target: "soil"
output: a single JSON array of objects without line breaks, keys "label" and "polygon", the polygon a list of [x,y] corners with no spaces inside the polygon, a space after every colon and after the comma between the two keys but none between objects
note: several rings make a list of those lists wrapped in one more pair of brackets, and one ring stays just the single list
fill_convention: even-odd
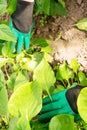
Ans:
[{"label": "soil", "polygon": [[[49,39],[51,42],[50,46],[54,49],[53,50],[52,54],[51,54],[56,62],[56,63],[60,61],[61,62],[65,61],[66,60],[69,64],[72,58],[76,58],[81,65],[81,69],[87,71],[87,32],[82,31],[78,29],[77,29],[75,25],[77,21],[85,17],[87,17],[87,0],[65,0],[66,8],[67,12],[67,16],[66,17],[62,17],[58,15],[53,17],[46,17],[46,18],[42,20],[42,15],[34,16],[34,20],[35,26],[34,31],[33,38],[42,38]],[[6,16],[1,19],[8,19],[8,16]]]},{"label": "soil", "polygon": [[[85,17],[87,17],[87,0],[65,0],[66,8],[67,12],[67,16],[65,17],[58,16],[52,17],[47,17],[44,21],[44,25],[42,26],[41,22],[42,16],[39,15],[39,16],[34,17],[35,25],[35,27],[34,32],[35,32],[33,36],[34,38],[39,37],[49,39],[51,40],[51,47],[53,48],[53,52],[52,55],[54,58],[56,62],[63,62],[65,59],[69,64],[72,58],[76,58],[81,65],[81,69],[87,71],[87,32],[82,31],[78,29],[77,29],[75,25],[77,21]],[[60,39],[58,38],[60,35]]]}]

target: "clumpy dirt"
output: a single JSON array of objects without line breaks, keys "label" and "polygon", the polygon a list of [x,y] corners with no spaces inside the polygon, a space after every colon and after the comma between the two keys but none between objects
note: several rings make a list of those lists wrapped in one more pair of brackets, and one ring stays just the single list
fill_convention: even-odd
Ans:
[{"label": "clumpy dirt", "polygon": [[[33,36],[34,38],[39,37],[40,37],[52,40],[51,41],[51,47],[53,48],[53,52],[52,54],[55,60],[61,62],[65,60],[66,60],[69,64],[72,58],[76,58],[81,65],[81,67],[82,69],[87,71],[87,32],[82,31],[77,29],[75,25],[77,22],[79,20],[85,17],[87,17],[87,0],[65,0],[66,8],[67,12],[67,16],[65,17],[58,16],[58,15],[54,17],[50,17],[50,16],[45,19],[47,20],[44,20],[44,26],[41,26],[41,20],[42,16],[39,15],[39,16],[34,17],[35,24],[35,28],[34,32],[35,32]],[[58,39],[60,33],[61,35],[60,39]]]},{"label": "clumpy dirt", "polygon": [[40,15],[37,17],[38,16],[34,17],[35,25],[35,32],[34,37],[38,37],[38,36],[46,38],[50,38],[52,36],[54,40],[56,38],[60,31],[61,32],[63,33],[72,28],[75,27],[75,23],[80,19],[86,17],[87,13],[87,1],[85,0],[65,0],[66,8],[67,12],[67,16],[65,17],[58,16],[52,17],[48,16],[50,17],[47,17],[46,21],[47,23],[43,26],[42,27],[40,23],[42,16],[42,14],[40,17]]}]

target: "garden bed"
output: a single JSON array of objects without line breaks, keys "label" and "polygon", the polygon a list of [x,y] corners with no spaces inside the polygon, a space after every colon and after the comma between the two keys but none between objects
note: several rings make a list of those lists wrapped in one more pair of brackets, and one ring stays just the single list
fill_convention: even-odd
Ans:
[{"label": "garden bed", "polygon": [[[35,28],[33,38],[37,38],[39,37],[49,39],[51,40],[51,45],[54,50],[53,55],[55,60],[60,61],[60,62],[65,60],[69,63],[72,58],[76,58],[79,62],[84,70],[87,71],[87,37],[87,32],[81,31],[77,29],[75,25],[77,21],[87,16],[87,1],[85,0],[74,0],[68,1],[70,0],[65,0],[67,12],[67,16],[65,17],[58,16],[52,17],[50,17],[50,16],[45,19],[42,18],[42,15],[36,16],[34,18],[35,24]],[[60,39],[57,38],[61,37],[60,38]]]}]

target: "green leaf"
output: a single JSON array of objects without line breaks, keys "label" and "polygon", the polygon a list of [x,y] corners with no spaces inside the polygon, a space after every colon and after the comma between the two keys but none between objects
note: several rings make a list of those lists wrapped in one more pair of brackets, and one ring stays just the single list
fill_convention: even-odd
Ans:
[{"label": "green leaf", "polygon": [[12,15],[16,9],[17,4],[17,0],[9,0],[8,5],[8,6],[7,10],[10,15]]},{"label": "green leaf", "polygon": [[86,115],[87,111],[87,87],[86,87],[81,90],[77,100],[78,111],[83,120],[87,123],[87,113]]},{"label": "green leaf", "polygon": [[45,14],[49,15],[50,5],[50,0],[36,0],[35,3],[35,9],[34,7],[36,14]]},{"label": "green leaf", "polygon": [[13,33],[10,29],[6,24],[0,24],[0,39],[3,40],[9,41],[16,42],[16,38],[15,38]]},{"label": "green leaf", "polygon": [[11,58],[0,58],[0,69],[2,67],[7,63],[14,63],[13,59]]},{"label": "green leaf", "polygon": [[22,59],[23,58],[25,57],[25,54],[22,52],[20,53],[16,56],[16,60],[18,64]]},{"label": "green leaf", "polygon": [[66,16],[67,15],[66,10],[63,3],[62,2],[62,5],[60,1],[56,2],[53,0],[51,0],[50,5],[50,13],[49,14],[53,16],[58,14],[62,16]]},{"label": "green leaf", "polygon": [[66,14],[65,3],[61,0],[57,2],[56,2],[53,0],[36,0],[35,2],[35,6],[34,10],[35,8],[35,13],[38,14],[42,14],[49,15],[53,16],[57,14],[64,16],[66,16]]},{"label": "green leaf", "polygon": [[50,43],[50,41],[43,38],[34,38],[36,39],[31,39],[31,44],[32,44],[42,47],[40,48],[44,47],[47,47]]},{"label": "green leaf", "polygon": [[18,120],[18,118],[14,117],[12,118],[11,118],[9,122],[9,126],[8,130],[15,130],[15,126]]},{"label": "green leaf", "polygon": [[7,81],[7,86],[12,90],[14,90],[15,84],[15,82],[17,75],[16,73],[12,73]]},{"label": "green leaf", "polygon": [[49,124],[49,130],[74,130],[74,117],[70,115],[65,114],[61,114],[61,115],[54,116],[51,120]]},{"label": "green leaf", "polygon": [[68,83],[69,79],[73,79],[74,77],[74,73],[73,72],[69,67],[65,61],[64,63],[60,65],[57,71],[57,79],[59,75],[60,76],[60,80],[62,80],[62,79],[67,81]]},{"label": "green leaf", "polygon": [[17,118],[13,117],[13,119],[12,117],[9,123],[9,127],[8,130],[31,130],[29,122],[25,117],[21,117]]},{"label": "green leaf", "polygon": [[31,128],[29,122],[25,117],[25,116],[21,117],[20,117],[17,122],[14,130],[31,130]]},{"label": "green leaf", "polygon": [[33,76],[34,80],[35,80],[42,86],[43,90],[46,90],[49,95],[49,90],[51,86],[53,86],[56,80],[55,77],[54,73],[51,67],[45,59],[43,58],[39,65],[38,65],[34,71],[34,75]]},{"label": "green leaf", "polygon": [[72,60],[71,58],[70,66],[73,70],[76,74],[78,70],[79,70],[80,66],[80,65],[77,60],[73,58]]},{"label": "green leaf", "polygon": [[23,69],[27,70],[34,71],[34,70],[40,62],[43,56],[43,54],[41,53],[34,53],[33,55],[29,55],[32,57],[28,58],[30,57],[27,58],[27,57],[21,59],[21,60],[20,64]]},{"label": "green leaf", "polygon": [[58,85],[57,88],[54,89],[53,93],[56,93],[61,91],[65,89],[64,86],[60,85]]},{"label": "green leaf", "polygon": [[87,78],[85,80],[84,78],[81,82],[80,80],[80,85],[83,86],[87,86]]},{"label": "green leaf", "polygon": [[9,78],[7,82],[8,87],[13,90],[17,89],[18,87],[22,87],[21,86],[29,81],[29,77],[28,73],[23,71],[19,71],[17,75],[17,72],[12,73]]},{"label": "green leaf", "polygon": [[12,95],[8,103],[8,109],[11,115],[18,117],[19,115],[19,114],[26,117],[28,121],[29,120],[30,121],[33,117],[37,115],[41,109],[42,105],[42,90],[38,84],[37,82],[29,82],[22,86],[17,88]]},{"label": "green leaf", "polygon": [[6,0],[0,0],[0,15],[3,15],[6,11],[7,4]]},{"label": "green leaf", "polygon": [[32,120],[31,123],[32,130],[48,130],[49,128],[48,127],[49,123],[47,122],[43,123],[45,122],[42,123],[37,120],[36,121]]},{"label": "green leaf", "polygon": [[14,85],[14,89],[18,89],[17,88],[22,86],[22,85],[27,83],[28,81],[29,83],[29,77],[30,76],[26,75],[27,74],[22,71],[19,71],[18,75],[16,77]]},{"label": "green leaf", "polygon": [[42,50],[40,51],[50,53],[52,52],[52,48],[48,46],[40,49]]},{"label": "green leaf", "polygon": [[0,81],[1,83],[5,83],[5,81],[4,74],[2,70],[0,70]]},{"label": "green leaf", "polygon": [[0,92],[0,114],[7,115],[8,109],[7,105],[8,103],[8,98],[7,91],[4,85],[2,83],[2,87],[0,83],[0,89],[1,87]]},{"label": "green leaf", "polygon": [[56,75],[56,79],[62,82],[63,82],[63,80],[62,76],[60,72],[59,66],[58,65]]},{"label": "green leaf", "polygon": [[53,57],[49,54],[45,52],[44,55],[45,60],[50,63],[53,61]]},{"label": "green leaf", "polygon": [[10,42],[5,42],[5,44],[2,49],[2,54],[4,57],[9,56],[11,57],[13,55],[12,52],[12,43]]},{"label": "green leaf", "polygon": [[62,0],[58,0],[59,3],[64,7],[65,7],[65,2]]},{"label": "green leaf", "polygon": [[84,80],[86,80],[86,76],[84,72],[80,71],[78,73],[78,77],[80,82]]},{"label": "green leaf", "polygon": [[79,20],[76,25],[78,28],[79,29],[87,31],[87,18],[82,18],[84,19]]}]

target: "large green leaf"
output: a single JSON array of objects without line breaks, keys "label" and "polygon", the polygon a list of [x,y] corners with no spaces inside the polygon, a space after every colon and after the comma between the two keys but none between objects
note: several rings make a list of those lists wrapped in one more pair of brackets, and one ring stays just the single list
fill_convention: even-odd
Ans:
[{"label": "large green leaf", "polygon": [[8,98],[7,91],[4,85],[2,84],[0,84],[0,114],[7,115],[8,109],[7,105],[8,103]]},{"label": "large green leaf", "polygon": [[31,118],[38,114],[42,106],[42,97],[41,99],[42,95],[42,90],[39,86],[37,82],[29,82],[22,86],[17,88],[12,95],[9,101],[8,105],[8,109],[11,115],[16,116],[18,116],[20,114],[24,116],[29,120],[31,120]]},{"label": "large green leaf", "polygon": [[74,130],[74,117],[70,115],[65,114],[61,114],[61,115],[54,116],[51,120],[49,124],[49,130]]},{"label": "large green leaf", "polygon": [[84,88],[81,90],[77,100],[78,111],[83,120],[87,123],[87,87],[85,88]]},{"label": "large green leaf", "polygon": [[6,11],[7,4],[6,0],[0,0],[0,15],[4,14]]},{"label": "large green leaf", "polygon": [[38,65],[34,71],[34,75],[33,76],[34,80],[38,80],[36,81],[42,86],[43,90],[46,90],[49,95],[49,90],[51,86],[53,86],[56,80],[55,77],[54,73],[51,67],[45,59],[46,58],[43,58],[39,65]]},{"label": "large green leaf", "polygon": [[9,41],[16,42],[16,38],[14,37],[13,33],[10,29],[6,24],[0,24],[0,39],[3,40]]},{"label": "large green leaf", "polygon": [[76,25],[79,29],[87,31],[87,18],[82,18],[84,19],[79,20]]},{"label": "large green leaf", "polygon": [[71,58],[70,66],[73,70],[76,74],[77,73],[78,69],[79,71],[80,65],[77,61],[77,60],[73,58],[72,60]]}]

